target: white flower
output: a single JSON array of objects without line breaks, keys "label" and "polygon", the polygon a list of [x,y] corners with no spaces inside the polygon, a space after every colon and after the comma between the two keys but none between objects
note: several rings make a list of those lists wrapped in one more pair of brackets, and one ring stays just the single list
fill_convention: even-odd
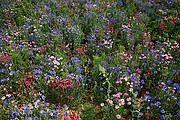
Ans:
[{"label": "white flower", "polygon": [[4,96],[0,99],[5,100],[6,97]]},{"label": "white flower", "polygon": [[104,103],[102,103],[99,105],[103,107],[104,105]]},{"label": "white flower", "polygon": [[119,106],[117,105],[116,104],[115,109],[119,109]]}]

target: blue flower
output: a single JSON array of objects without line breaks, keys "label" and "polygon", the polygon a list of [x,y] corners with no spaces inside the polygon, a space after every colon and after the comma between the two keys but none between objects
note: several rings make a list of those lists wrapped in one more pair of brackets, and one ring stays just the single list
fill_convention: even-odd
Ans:
[{"label": "blue flower", "polygon": [[39,120],[38,117],[34,117],[34,120]]},{"label": "blue flower", "polygon": [[178,102],[177,105],[180,106],[180,102]]},{"label": "blue flower", "polygon": [[149,105],[153,107],[156,105],[152,103]]},{"label": "blue flower", "polygon": [[180,117],[180,112],[178,112],[177,115],[178,116]]},{"label": "blue flower", "polygon": [[164,108],[163,110],[162,108],[161,113],[164,114],[165,112]]},{"label": "blue flower", "polygon": [[56,108],[59,109],[61,108],[59,104]]},{"label": "blue flower", "polygon": [[6,107],[8,106],[8,103],[4,103],[3,106]]},{"label": "blue flower", "polygon": [[169,84],[171,84],[173,82],[170,80],[165,81]]},{"label": "blue flower", "polygon": [[161,105],[161,101],[160,103],[159,101],[155,103],[156,106],[160,106]]},{"label": "blue flower", "polygon": [[143,116],[143,112],[139,112],[139,115],[142,116]]},{"label": "blue flower", "polygon": [[64,115],[67,116],[69,115],[68,112],[65,112]]},{"label": "blue flower", "polygon": [[33,114],[33,111],[31,110],[29,110],[28,114]]},{"label": "blue flower", "polygon": [[43,111],[42,109],[41,113],[42,115],[46,115],[46,111]]},{"label": "blue flower", "polygon": [[165,117],[164,116],[160,116],[160,118],[161,120],[165,120]]},{"label": "blue flower", "polygon": [[53,119],[56,119],[56,116],[54,114]]},{"label": "blue flower", "polygon": [[77,58],[71,58],[71,60],[77,64],[81,63],[79,62],[81,61]]},{"label": "blue flower", "polygon": [[105,89],[101,87],[100,90],[101,91],[103,91]]},{"label": "blue flower", "polygon": [[174,83],[173,86],[178,90],[180,90],[180,86],[176,83]]},{"label": "blue flower", "polygon": [[142,78],[141,83],[141,84],[145,84],[145,82]]},{"label": "blue flower", "polygon": [[54,110],[50,110],[50,113],[54,113]]},{"label": "blue flower", "polygon": [[18,112],[12,112],[11,116],[14,118],[15,117],[18,115]]},{"label": "blue flower", "polygon": [[24,119],[25,120],[29,120],[26,116]]},{"label": "blue flower", "polygon": [[149,95],[149,91],[146,91],[146,94]]}]

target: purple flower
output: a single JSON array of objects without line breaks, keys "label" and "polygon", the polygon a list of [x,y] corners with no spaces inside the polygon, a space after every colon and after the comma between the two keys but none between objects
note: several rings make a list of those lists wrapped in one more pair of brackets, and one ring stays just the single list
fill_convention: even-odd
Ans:
[{"label": "purple flower", "polygon": [[180,106],[180,102],[178,102],[177,105]]},{"label": "purple flower", "polygon": [[105,89],[101,87],[100,90],[101,91],[103,91]]},{"label": "purple flower", "polygon": [[164,114],[165,112],[164,108],[163,110],[162,108],[161,113]]}]

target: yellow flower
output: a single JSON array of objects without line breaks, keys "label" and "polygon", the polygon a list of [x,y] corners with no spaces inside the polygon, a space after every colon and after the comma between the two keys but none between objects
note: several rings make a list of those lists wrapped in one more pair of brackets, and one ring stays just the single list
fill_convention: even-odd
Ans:
[{"label": "yellow flower", "polygon": [[159,36],[160,39],[163,37]]},{"label": "yellow flower", "polygon": [[178,36],[180,39],[180,34]]}]

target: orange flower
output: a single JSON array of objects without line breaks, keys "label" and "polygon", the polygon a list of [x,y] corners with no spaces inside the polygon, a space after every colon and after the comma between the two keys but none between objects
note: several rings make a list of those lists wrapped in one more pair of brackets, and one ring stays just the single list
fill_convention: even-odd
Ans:
[{"label": "orange flower", "polygon": [[178,36],[180,39],[180,34]]}]

